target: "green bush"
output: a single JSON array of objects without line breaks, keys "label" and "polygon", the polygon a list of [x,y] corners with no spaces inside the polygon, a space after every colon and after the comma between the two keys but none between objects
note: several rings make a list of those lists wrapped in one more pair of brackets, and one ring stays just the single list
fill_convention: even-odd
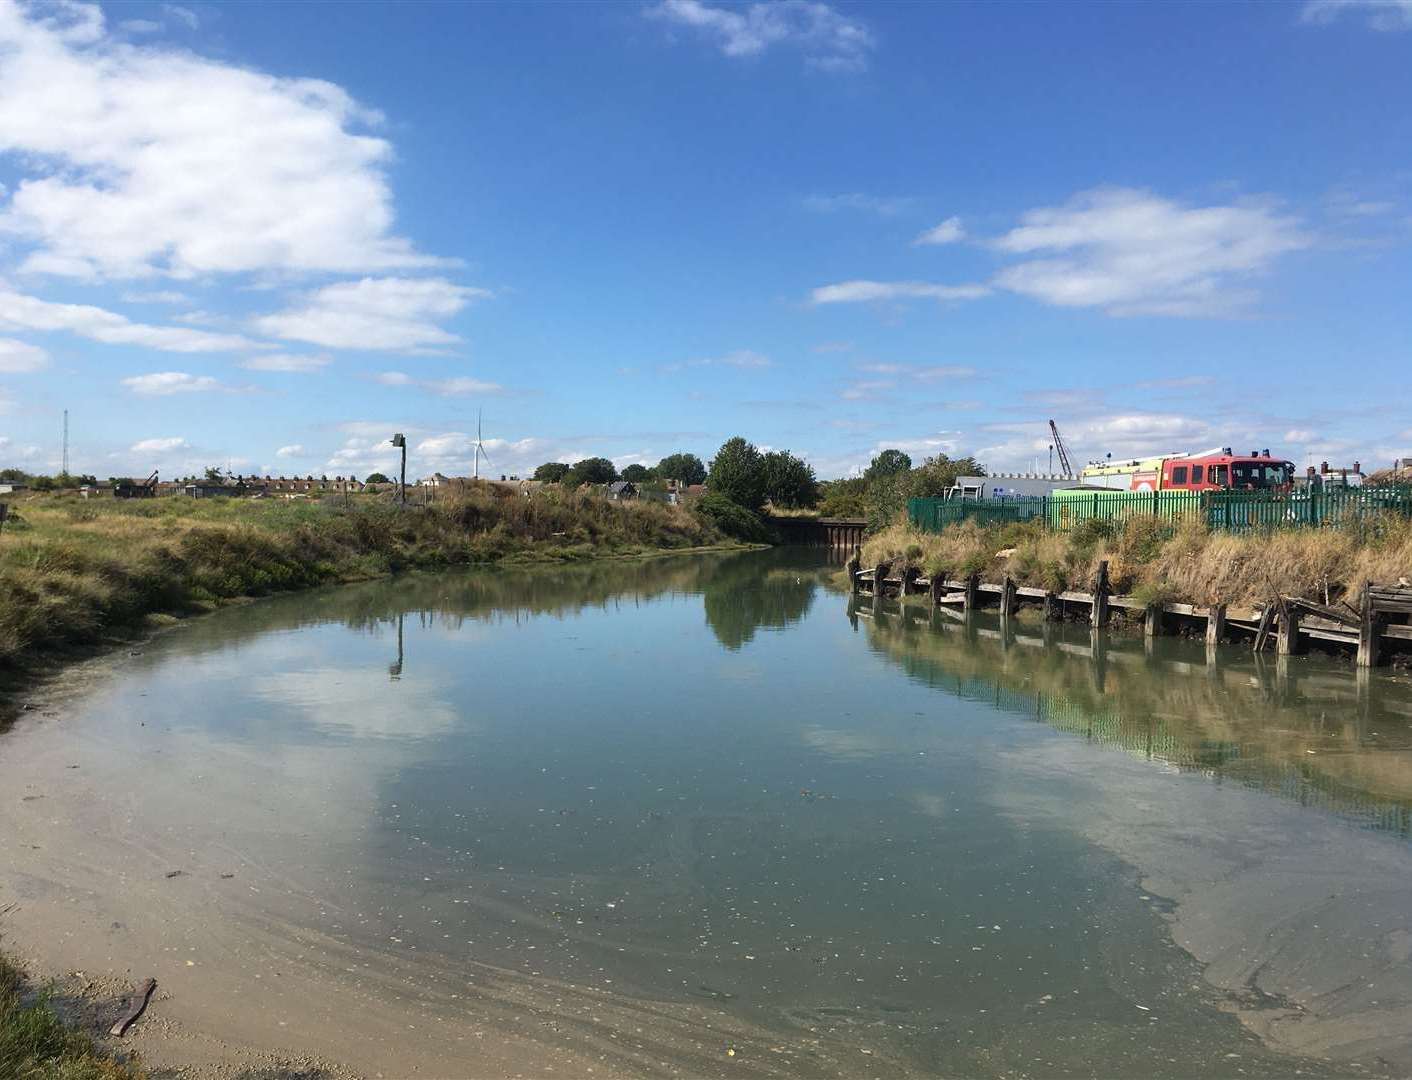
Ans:
[{"label": "green bush", "polygon": [[694,506],[695,512],[702,518],[731,538],[748,543],[768,543],[769,534],[761,516],[720,494],[708,492]]}]

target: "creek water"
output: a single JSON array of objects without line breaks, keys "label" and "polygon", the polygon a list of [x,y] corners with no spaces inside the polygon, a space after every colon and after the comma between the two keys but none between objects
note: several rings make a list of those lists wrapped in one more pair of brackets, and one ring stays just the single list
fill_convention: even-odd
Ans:
[{"label": "creek water", "polygon": [[[1262,662],[1240,650],[1108,635],[1093,640],[1086,628],[954,620],[920,606],[851,601],[819,552],[777,551],[411,577],[262,601],[195,620],[92,672],[79,690],[0,736],[0,910],[14,904],[10,932],[50,965],[156,974],[190,1024],[331,1055],[357,1070],[421,1060],[439,1076],[597,1067],[605,1074],[1064,1076],[1406,1075],[1412,1060],[1412,685],[1315,658]],[[499,1033],[520,1049],[503,1061],[487,1049]]]}]

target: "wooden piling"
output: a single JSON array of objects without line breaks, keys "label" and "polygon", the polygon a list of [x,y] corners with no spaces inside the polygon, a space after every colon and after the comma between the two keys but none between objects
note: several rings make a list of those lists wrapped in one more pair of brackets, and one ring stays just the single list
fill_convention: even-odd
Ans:
[{"label": "wooden piling", "polygon": [[1102,560],[1099,565],[1098,578],[1095,587],[1091,615],[1091,622],[1093,626],[1101,628],[1108,626],[1109,614],[1108,598],[1109,592],[1109,564],[1107,560]]},{"label": "wooden piling", "polygon": [[852,594],[857,594],[860,588],[858,575],[861,569],[861,558],[859,549],[855,548],[853,553],[846,565],[849,576]]},{"label": "wooden piling", "polygon": [[1205,639],[1208,646],[1219,644],[1225,633],[1225,626],[1227,605],[1223,604],[1216,604],[1211,606],[1208,613]]},{"label": "wooden piling", "polygon": [[1370,668],[1376,666],[1379,661],[1381,621],[1372,592],[1372,583],[1368,580],[1364,586],[1361,599],[1361,615],[1356,663],[1359,668]]},{"label": "wooden piling", "polygon": [[1062,620],[1062,605],[1056,593],[1047,591],[1044,597],[1044,616],[1047,622],[1056,622]]},{"label": "wooden piling", "polygon": [[1163,625],[1163,613],[1161,604],[1151,604],[1146,607],[1144,615],[1144,638],[1153,639],[1161,634]]},{"label": "wooden piling", "polygon": [[916,567],[907,567],[903,572],[901,576],[900,595],[904,597],[912,594],[918,591],[916,584],[916,580],[920,575],[920,570]]},{"label": "wooden piling", "polygon": [[945,594],[945,580],[946,576],[943,571],[937,571],[932,574],[929,583],[929,591],[933,607],[941,607],[941,597]]},{"label": "wooden piling", "polygon": [[976,609],[978,605],[979,581],[979,575],[973,572],[967,576],[965,587],[963,609],[968,612]]},{"label": "wooden piling", "polygon": [[1012,577],[1008,574],[1004,577],[1001,595],[1001,615],[1002,619],[1008,619],[1013,615],[1016,604],[1016,585]]},{"label": "wooden piling", "polygon": [[1303,650],[1304,643],[1299,631],[1299,617],[1298,610],[1281,598],[1279,616],[1280,620],[1277,636],[1277,654],[1281,656],[1291,656],[1300,654]]}]

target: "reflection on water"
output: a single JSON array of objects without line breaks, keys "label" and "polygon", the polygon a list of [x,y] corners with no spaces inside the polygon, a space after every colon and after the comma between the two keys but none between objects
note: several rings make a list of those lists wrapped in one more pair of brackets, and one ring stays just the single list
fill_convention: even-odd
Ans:
[{"label": "reflection on water", "polygon": [[[956,622],[923,609],[850,605],[817,551],[784,551],[410,577],[235,607],[178,629],[123,665],[65,721],[62,752],[44,727],[23,725],[0,742],[0,789],[24,782],[44,797],[42,818],[0,819],[0,834],[37,838],[5,850],[27,883],[26,913],[89,889],[110,963],[161,963],[189,940],[226,948],[221,965],[153,970],[182,1002],[245,994],[274,977],[260,956],[297,955],[300,969],[374,988],[378,1011],[416,1000],[436,1023],[418,1023],[420,1045],[454,1049],[467,1028],[538,1016],[526,1035],[629,1072],[749,1075],[897,1075],[1311,1075],[1406,1072],[1412,1065],[1409,801],[1412,695],[1393,679],[1357,679],[1314,660],[1268,666],[1167,643],[1097,641],[1054,628]],[[174,867],[211,888],[188,907],[163,873]],[[332,997],[328,988],[281,1001],[280,1024]],[[338,1017],[347,1054],[371,1056],[354,1016]],[[63,963],[96,963],[73,943]]]},{"label": "reflection on water", "polygon": [[1236,782],[1309,807],[1349,817],[1373,829],[1412,837],[1412,682],[1380,677],[1331,663],[1259,656],[1238,648],[1212,650],[1174,637],[1149,640],[1115,638],[1076,627],[1041,624],[1007,625],[995,618],[976,617],[963,621],[913,605],[886,604],[879,610],[855,598],[848,609],[851,620],[866,619],[870,646],[897,661],[911,679],[956,694],[1154,762],[1200,772],[1216,782]]}]

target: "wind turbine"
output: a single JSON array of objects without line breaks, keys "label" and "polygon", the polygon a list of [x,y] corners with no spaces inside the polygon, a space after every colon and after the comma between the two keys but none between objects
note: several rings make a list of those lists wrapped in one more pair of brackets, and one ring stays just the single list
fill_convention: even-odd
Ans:
[{"label": "wind turbine", "polygon": [[482,456],[490,464],[489,457],[483,450],[481,412],[478,408],[477,425],[477,437],[475,445],[473,472],[474,478],[478,479],[479,475],[479,462]]}]

